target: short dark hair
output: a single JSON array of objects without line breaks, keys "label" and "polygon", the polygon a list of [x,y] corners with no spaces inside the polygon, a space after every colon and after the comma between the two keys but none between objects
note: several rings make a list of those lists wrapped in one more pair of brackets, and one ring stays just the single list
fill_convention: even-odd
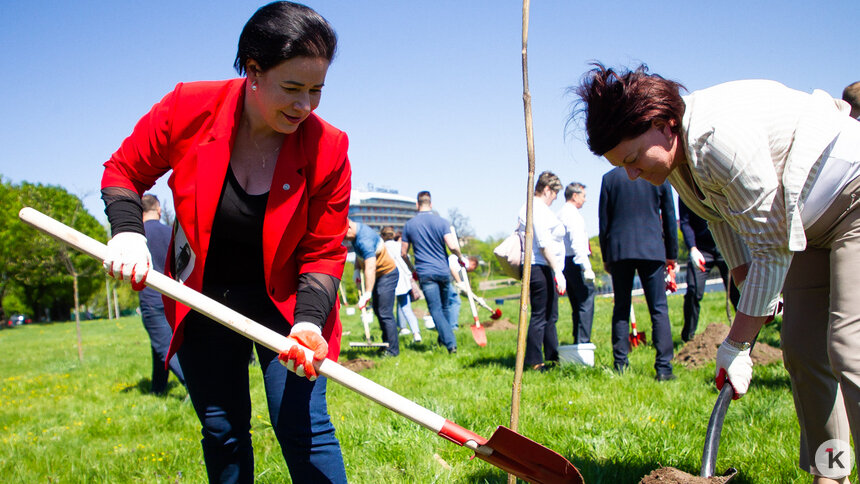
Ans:
[{"label": "short dark hair", "polygon": [[422,205],[420,206],[431,204],[431,195],[429,191],[420,191],[417,196],[417,201],[418,205]]},{"label": "short dark hair", "polygon": [[313,57],[324,58],[331,62],[335,54],[337,42],[337,37],[331,25],[313,9],[300,4],[284,1],[277,1],[264,6],[257,10],[244,27],[239,39],[237,54],[233,65],[240,75],[244,75],[247,62],[252,59],[258,63],[263,72],[287,60],[298,57]]},{"label": "short dark hair", "polygon": [[845,87],[842,94],[842,99],[851,105],[851,114],[854,118],[860,115],[860,81],[851,84]]},{"label": "short dark hair", "polygon": [[141,199],[141,203],[143,207],[143,213],[156,210],[160,207],[160,203],[156,195],[148,193],[143,195]]},{"label": "short dark hair", "polygon": [[546,187],[548,187],[557,193],[563,186],[557,175],[549,171],[544,171],[539,176],[535,186],[535,195],[540,195]]},{"label": "short dark hair", "polygon": [[584,75],[580,85],[570,89],[580,98],[571,119],[584,115],[589,148],[595,155],[602,156],[624,140],[636,137],[649,130],[654,120],[662,120],[667,122],[675,133],[679,129],[685,109],[685,105],[680,95],[680,90],[685,88],[680,83],[666,79],[656,74],[649,74],[647,65],[642,64],[634,70],[624,70],[618,72],[599,63],[593,63],[594,68],[590,70]]},{"label": "short dark hair", "polygon": [[577,182],[573,182],[568,184],[565,190],[564,196],[566,201],[571,200],[574,194],[581,193],[587,188],[584,184]]}]

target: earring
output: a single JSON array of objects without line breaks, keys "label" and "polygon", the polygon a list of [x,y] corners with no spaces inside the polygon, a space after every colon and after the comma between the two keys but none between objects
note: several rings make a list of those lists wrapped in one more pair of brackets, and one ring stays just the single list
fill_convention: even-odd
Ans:
[{"label": "earring", "polygon": [[252,91],[257,91],[257,83],[255,80],[253,83],[252,81],[251,87]]}]

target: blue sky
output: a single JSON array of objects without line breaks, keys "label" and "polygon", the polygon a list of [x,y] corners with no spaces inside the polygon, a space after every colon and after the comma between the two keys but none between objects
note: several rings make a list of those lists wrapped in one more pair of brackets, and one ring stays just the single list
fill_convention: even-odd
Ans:
[{"label": "blue sky", "polygon": [[[371,184],[392,188],[409,197],[426,188],[434,195],[434,207],[445,216],[452,207],[467,215],[480,238],[512,231],[518,210],[526,198],[527,163],[522,94],[521,53],[522,3],[509,1],[370,2],[329,0],[307,2],[331,22],[339,36],[339,53],[329,70],[319,114],[349,134],[354,188]],[[241,27],[261,3],[238,0],[181,1],[14,1],[0,2],[0,43],[8,71],[0,80],[3,96],[0,124],[0,172],[6,180],[58,184],[83,197],[88,211],[104,221],[98,190],[102,164],[130,132],[138,118],[178,82],[236,77],[232,64]],[[533,105],[537,172],[551,169],[566,183],[576,180],[589,186],[589,199],[584,208],[590,235],[597,234],[597,201],[601,177],[610,165],[588,153],[581,131],[565,129],[573,98],[566,93],[595,59],[615,67],[647,63],[652,71],[681,82],[691,91],[736,78],[770,78],[805,92],[819,87],[837,98],[846,84],[860,79],[860,44],[857,40],[860,1],[837,0],[814,3],[789,0],[698,2],[667,0],[660,2],[622,1],[588,2],[532,1],[529,31],[529,82]],[[153,191],[169,199],[165,178]]]}]

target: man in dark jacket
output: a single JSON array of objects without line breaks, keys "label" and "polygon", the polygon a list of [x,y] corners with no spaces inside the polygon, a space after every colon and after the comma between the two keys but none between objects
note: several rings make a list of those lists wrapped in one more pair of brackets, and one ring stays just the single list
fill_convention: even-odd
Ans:
[{"label": "man in dark jacket", "polygon": [[[700,303],[705,293],[707,276],[715,266],[718,270],[726,288],[729,283],[728,277],[729,273],[727,265],[717,248],[706,221],[691,211],[680,199],[678,208],[680,229],[690,254],[690,259],[687,265],[686,276],[687,285],[684,297],[684,324],[681,334],[682,340],[686,342],[693,338],[696,332],[699,317]],[[730,290],[730,299],[736,310],[740,294],[733,283]]]},{"label": "man in dark jacket", "polygon": [[623,168],[615,168],[603,176],[599,204],[599,238],[604,265],[607,272],[611,274],[614,293],[614,305],[612,319],[612,340],[615,371],[624,372],[628,365],[631,298],[634,276],[638,273],[650,313],[652,324],[652,341],[656,350],[655,369],[658,382],[675,379],[672,369],[673,347],[666,295],[666,275],[667,265],[674,267],[678,249],[677,228],[672,190],[667,182],[657,187],[641,179],[630,181]]}]

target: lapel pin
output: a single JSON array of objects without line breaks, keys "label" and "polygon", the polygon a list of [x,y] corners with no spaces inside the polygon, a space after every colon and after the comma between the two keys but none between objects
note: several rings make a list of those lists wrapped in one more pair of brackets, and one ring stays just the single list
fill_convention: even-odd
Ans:
[{"label": "lapel pin", "polygon": [[290,189],[290,185],[288,184],[284,184],[282,188],[284,189],[282,190],[286,190],[285,191]]}]

